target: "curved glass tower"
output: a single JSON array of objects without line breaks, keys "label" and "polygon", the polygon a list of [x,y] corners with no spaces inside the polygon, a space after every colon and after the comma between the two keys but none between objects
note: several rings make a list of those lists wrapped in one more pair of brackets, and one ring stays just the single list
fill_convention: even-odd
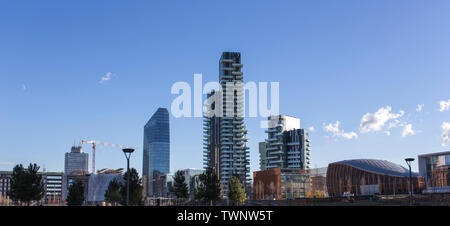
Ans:
[{"label": "curved glass tower", "polygon": [[170,163],[170,142],[169,119],[169,111],[165,108],[159,108],[153,115],[144,127],[143,160],[143,181],[147,196],[153,196],[153,192],[152,177],[154,171],[156,170],[163,174],[169,173]]}]

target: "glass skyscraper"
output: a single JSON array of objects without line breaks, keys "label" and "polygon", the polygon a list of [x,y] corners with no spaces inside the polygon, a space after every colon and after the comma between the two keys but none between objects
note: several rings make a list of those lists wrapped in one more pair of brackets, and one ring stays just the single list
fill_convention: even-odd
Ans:
[{"label": "glass skyscraper", "polygon": [[153,115],[144,127],[143,160],[143,179],[144,187],[147,196],[153,196],[153,185],[152,187],[153,172],[156,170],[160,172],[165,174],[169,173],[170,163],[170,141],[169,118],[169,111],[165,108],[159,108]]}]

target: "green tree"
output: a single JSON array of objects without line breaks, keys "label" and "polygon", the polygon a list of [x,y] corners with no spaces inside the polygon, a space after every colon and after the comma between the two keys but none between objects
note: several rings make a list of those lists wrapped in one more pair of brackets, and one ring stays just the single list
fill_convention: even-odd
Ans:
[{"label": "green tree", "polygon": [[76,181],[70,186],[67,199],[67,205],[70,206],[81,206],[83,203],[85,198],[84,195],[84,186],[82,182],[80,181]]},{"label": "green tree", "polygon": [[174,180],[174,185],[172,191],[178,199],[179,198],[188,198],[188,190],[187,185],[185,182],[185,177],[183,171],[180,171],[180,170],[176,172]]},{"label": "green tree", "polygon": [[199,182],[197,187],[195,190],[195,195],[196,199],[201,201],[208,202],[215,202],[219,200],[220,200],[220,184],[219,180],[217,176],[211,168],[208,168],[203,174],[199,175]]},{"label": "green tree", "polygon": [[121,183],[119,182],[115,179],[113,179],[109,184],[104,196],[106,201],[111,203],[115,205],[119,202],[121,201],[121,195],[120,193]]},{"label": "green tree", "polygon": [[[137,173],[136,169],[132,168],[131,170],[130,168],[130,184],[129,191],[130,189],[129,200],[129,204],[133,206],[139,205],[143,205],[143,199],[142,190],[143,192],[142,180],[139,176],[138,171]],[[122,205],[126,205],[127,190],[127,172],[125,172],[123,177],[124,181],[120,189],[121,199],[121,203]]]},{"label": "green tree", "polygon": [[233,176],[232,180],[231,180],[229,192],[228,196],[230,200],[234,203],[238,205],[244,203],[246,200],[246,195],[245,190],[240,180],[237,176]]},{"label": "green tree", "polygon": [[44,194],[44,185],[42,181],[42,175],[38,174],[38,171],[40,167],[35,164],[30,164],[26,170],[25,170],[22,164],[16,165],[13,170],[11,181],[11,188],[9,194],[10,198],[15,201],[19,201],[24,202],[29,206],[31,201],[41,200]]}]

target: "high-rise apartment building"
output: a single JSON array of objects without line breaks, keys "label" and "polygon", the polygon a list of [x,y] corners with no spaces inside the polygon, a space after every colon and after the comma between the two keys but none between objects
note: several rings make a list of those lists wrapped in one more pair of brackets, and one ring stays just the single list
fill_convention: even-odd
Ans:
[{"label": "high-rise apartment building", "polygon": [[308,132],[300,128],[300,119],[294,117],[282,115],[268,117],[269,123],[267,131],[268,137],[265,141],[265,156],[262,156],[267,159],[261,162],[261,169],[270,169],[279,167],[283,169],[289,168],[300,169],[309,169],[310,161],[310,141],[308,136]]},{"label": "high-rise apartment building", "polygon": [[259,149],[259,155],[260,163],[259,161],[260,166],[260,170],[266,170],[267,168],[267,147],[266,149],[267,143],[265,142],[260,142],[258,143]]},{"label": "high-rise apartment building", "polygon": [[169,173],[170,163],[170,141],[169,118],[169,111],[165,108],[159,108],[153,115],[147,123],[144,128],[143,159],[143,181],[145,181],[144,187],[147,196],[153,196],[153,184],[152,186],[153,171],[157,170],[161,173],[165,174]]},{"label": "high-rise apartment building", "polygon": [[208,110],[204,118],[204,164],[205,168],[212,168],[219,177],[221,186],[222,197],[227,197],[230,182],[233,175],[238,175],[242,182],[248,186],[249,168],[249,149],[246,145],[247,141],[246,136],[247,132],[244,122],[244,108],[243,73],[241,69],[243,66],[241,62],[241,56],[239,52],[224,52],[221,57],[219,63],[219,78],[221,86],[221,90],[209,93],[207,103]]}]

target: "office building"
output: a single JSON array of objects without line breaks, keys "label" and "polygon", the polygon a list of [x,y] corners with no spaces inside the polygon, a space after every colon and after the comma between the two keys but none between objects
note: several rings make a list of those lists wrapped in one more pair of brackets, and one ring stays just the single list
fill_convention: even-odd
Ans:
[{"label": "office building", "polygon": [[170,195],[169,188],[170,190],[170,185],[167,184],[168,180],[168,174],[162,173],[157,170],[154,170],[153,173],[153,181],[152,185],[153,187],[152,189],[153,193],[153,197],[159,197],[157,198],[165,197],[169,197]]},{"label": "office building", "polygon": [[[260,153],[264,153],[266,155],[260,155],[261,160],[260,163],[260,169],[270,169],[279,167],[283,169],[309,169],[310,161],[310,142],[307,131],[300,128],[300,119],[294,117],[282,115],[268,117],[269,124],[268,129],[265,131],[269,137],[265,140],[265,144],[260,144]],[[261,150],[265,146],[265,151]]]},{"label": "office building", "polygon": [[248,192],[249,169],[249,154],[246,136],[247,132],[244,122],[244,105],[243,76],[241,58],[240,52],[224,52],[221,57],[219,63],[219,79],[221,86],[221,90],[209,93],[207,105],[208,110],[204,116],[204,168],[210,168],[219,176],[221,187],[221,196],[226,197],[228,193],[232,175],[238,175],[242,183],[245,184]]},{"label": "office building", "polygon": [[279,167],[275,168],[271,168],[266,170],[258,171],[253,172],[253,199],[260,200],[281,200],[301,198],[305,198],[307,194],[311,191],[311,179],[308,171],[300,169],[291,169],[287,168],[283,169]]},{"label": "office building", "polygon": [[[65,159],[64,172],[63,181],[65,185],[68,185],[68,181],[67,177],[70,175],[75,174],[80,174],[80,173],[84,174],[88,173],[88,153],[83,153],[82,147],[80,146],[75,146],[75,145],[71,147],[71,151],[67,153],[65,153]],[[62,194],[64,201],[67,197],[68,191],[67,186],[63,186]]]},{"label": "office building", "polygon": [[153,171],[157,170],[161,173],[169,173],[170,163],[170,140],[169,117],[169,111],[165,108],[159,108],[153,115],[144,127],[143,157],[143,176],[146,183],[143,188],[147,191],[146,196],[154,197],[153,190],[152,180],[148,179],[153,177]]},{"label": "office building", "polygon": [[432,174],[434,170],[441,166],[450,165],[450,151],[448,152],[441,152],[426,154],[419,155],[418,158],[419,174],[424,178],[427,188],[429,187],[433,187],[433,185]]},{"label": "office building", "polygon": [[0,171],[0,195],[3,197],[7,197],[9,192],[11,188],[11,181],[12,171]]},{"label": "office building", "polygon": [[61,172],[43,172],[39,174],[41,174],[44,185],[44,203],[55,204],[57,204],[62,203],[63,199],[62,195],[64,184],[64,174]]},{"label": "office building", "polygon": [[[328,165],[326,178],[328,194],[331,196],[347,196],[372,195],[377,194],[386,195],[407,194],[410,192],[409,179],[409,170],[399,165],[385,160],[367,159],[356,159],[352,160],[346,160],[333,163]],[[413,193],[420,193],[425,187],[423,178],[418,173],[412,172]]]},{"label": "office building", "polygon": [[445,187],[450,188],[450,165],[441,165],[443,166],[438,166],[437,168],[433,170],[432,175],[432,187]]},{"label": "office building", "polygon": [[72,146],[71,151],[72,152],[66,153],[65,154],[65,163],[64,174],[68,175],[72,173],[72,171],[88,171],[88,153],[83,153],[82,148],[81,146]]},{"label": "office building", "polygon": [[[42,199],[43,203],[53,204],[57,204],[62,202],[62,198],[63,180],[63,172],[39,172],[37,173],[43,177],[41,181],[44,186],[44,193]],[[11,189],[11,185],[12,171],[0,171],[0,195],[4,197],[8,197],[8,193]]]}]

